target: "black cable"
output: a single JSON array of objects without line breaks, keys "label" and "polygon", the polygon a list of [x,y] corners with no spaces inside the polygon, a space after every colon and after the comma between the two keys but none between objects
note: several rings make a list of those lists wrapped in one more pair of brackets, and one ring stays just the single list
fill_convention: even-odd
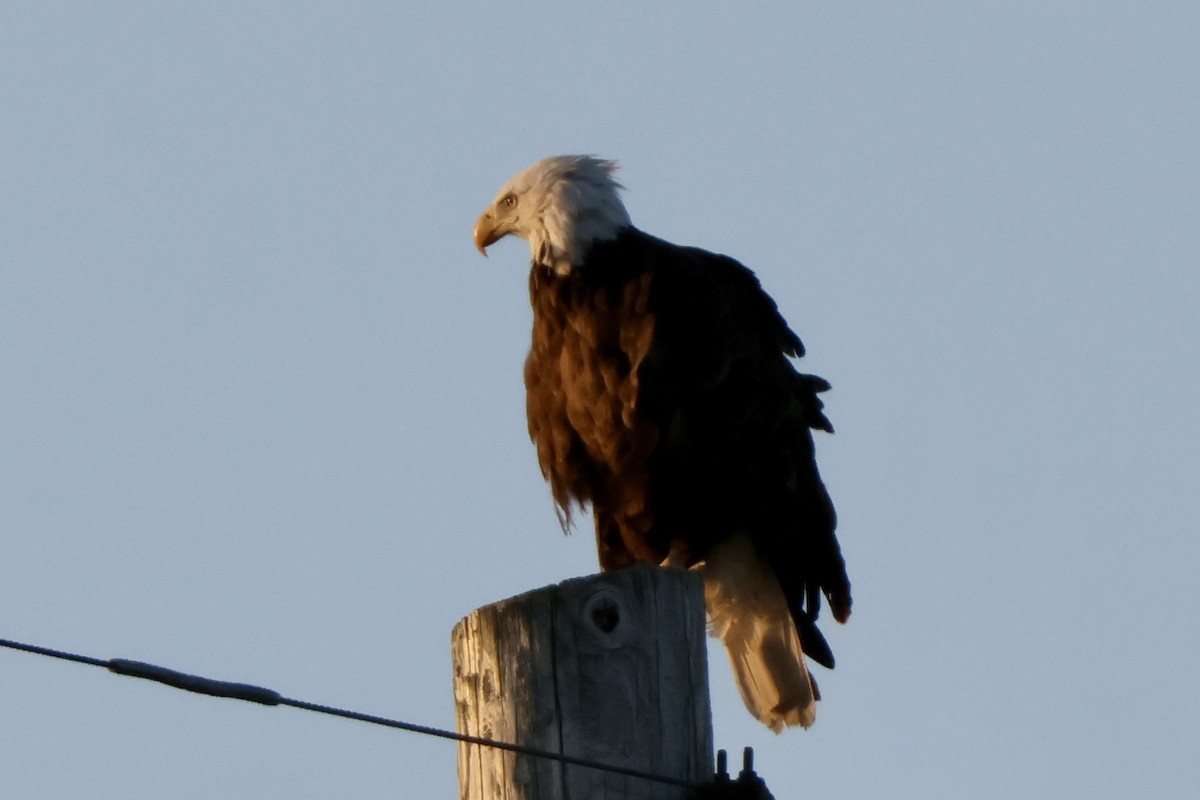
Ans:
[{"label": "black cable", "polygon": [[516,744],[467,735],[451,731],[284,697],[268,688],[248,684],[219,681],[180,672],[148,663],[124,659],[103,660],[0,638],[0,647],[8,648],[107,669],[113,673],[150,680],[188,691],[212,696],[232,698],[271,706],[284,705],[314,712],[460,742],[494,748],[571,765],[594,769],[655,782],[696,789],[703,784],[660,775],[632,768],[618,766]]},{"label": "black cable", "polygon": [[37,646],[0,639],[0,646],[64,660],[72,661],[88,665],[108,668],[108,662],[98,659]]}]

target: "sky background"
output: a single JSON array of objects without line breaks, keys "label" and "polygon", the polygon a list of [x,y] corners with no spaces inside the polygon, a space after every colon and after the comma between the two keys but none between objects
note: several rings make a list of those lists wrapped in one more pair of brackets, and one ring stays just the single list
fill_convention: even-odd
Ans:
[{"label": "sky background", "polygon": [[[648,232],[736,256],[756,271],[810,351],[801,365],[833,382],[825,401],[838,434],[818,438],[818,459],[837,506],[856,604],[848,626],[825,625],[840,666],[817,674],[825,696],[814,729],[774,736],[744,712],[719,646],[710,655],[716,745],[735,751],[748,744],[776,798],[1191,797],[1200,783],[1199,623],[1200,429],[1200,4],[999,2],[746,3],[735,14],[690,3],[5,3],[0,10],[0,637],[268,686],[292,697],[452,728],[449,630],[474,607],[597,569],[590,530],[563,538],[526,434],[521,373],[530,330],[525,243],[502,241],[485,261],[471,247],[472,222],[511,174],[544,155],[585,151],[619,159],[631,217]],[[0,774],[6,798],[455,797],[454,745],[307,713],[212,699],[17,652],[0,651]]]}]

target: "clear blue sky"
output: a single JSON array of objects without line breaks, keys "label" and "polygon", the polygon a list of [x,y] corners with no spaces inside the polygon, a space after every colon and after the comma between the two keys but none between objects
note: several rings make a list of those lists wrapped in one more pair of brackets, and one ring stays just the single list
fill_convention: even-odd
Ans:
[{"label": "clear blue sky", "polygon": [[[818,674],[826,697],[813,730],[774,736],[743,712],[719,648],[712,656],[716,743],[735,751],[748,743],[777,798],[1186,797],[1198,786],[1199,521],[1200,7],[1195,3],[776,3],[725,15],[689,4],[7,3],[0,12],[0,635],[103,657],[128,657],[426,724],[453,726],[448,632],[472,608],[597,568],[589,531],[562,538],[525,432],[521,368],[528,339],[527,248],[514,240],[479,258],[469,236],[474,218],[512,172],[547,154],[586,151],[621,160],[631,215],[648,232],[735,255],[756,270],[810,350],[804,366],[834,383],[826,402],[838,435],[819,439],[819,459],[836,502],[857,602],[849,626],[828,630],[840,667]],[[453,745],[294,711],[208,699],[23,654],[0,651],[0,792],[10,798],[455,797]]]}]

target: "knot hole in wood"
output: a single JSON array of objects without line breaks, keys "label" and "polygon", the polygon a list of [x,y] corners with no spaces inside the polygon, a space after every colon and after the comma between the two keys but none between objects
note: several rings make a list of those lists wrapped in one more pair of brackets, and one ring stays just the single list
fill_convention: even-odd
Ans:
[{"label": "knot hole in wood", "polygon": [[584,602],[582,610],[583,622],[601,646],[608,648],[624,645],[635,635],[636,627],[621,592],[606,587],[594,593]]},{"label": "knot hole in wood", "polygon": [[601,631],[605,633],[612,633],[620,622],[620,608],[608,597],[600,599],[591,606],[590,613],[593,624]]}]

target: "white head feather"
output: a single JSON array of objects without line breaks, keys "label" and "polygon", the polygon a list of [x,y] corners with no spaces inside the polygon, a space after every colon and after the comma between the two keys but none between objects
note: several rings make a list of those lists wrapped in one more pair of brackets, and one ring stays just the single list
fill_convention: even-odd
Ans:
[{"label": "white head feather", "polygon": [[515,234],[529,242],[533,261],[551,268],[562,276],[582,260],[593,243],[614,238],[632,223],[619,195],[620,185],[613,176],[617,168],[616,162],[583,155],[565,155],[547,158],[537,162],[514,176],[498,193],[494,202],[480,217],[475,228],[475,244],[483,251],[486,246],[508,234]]}]

